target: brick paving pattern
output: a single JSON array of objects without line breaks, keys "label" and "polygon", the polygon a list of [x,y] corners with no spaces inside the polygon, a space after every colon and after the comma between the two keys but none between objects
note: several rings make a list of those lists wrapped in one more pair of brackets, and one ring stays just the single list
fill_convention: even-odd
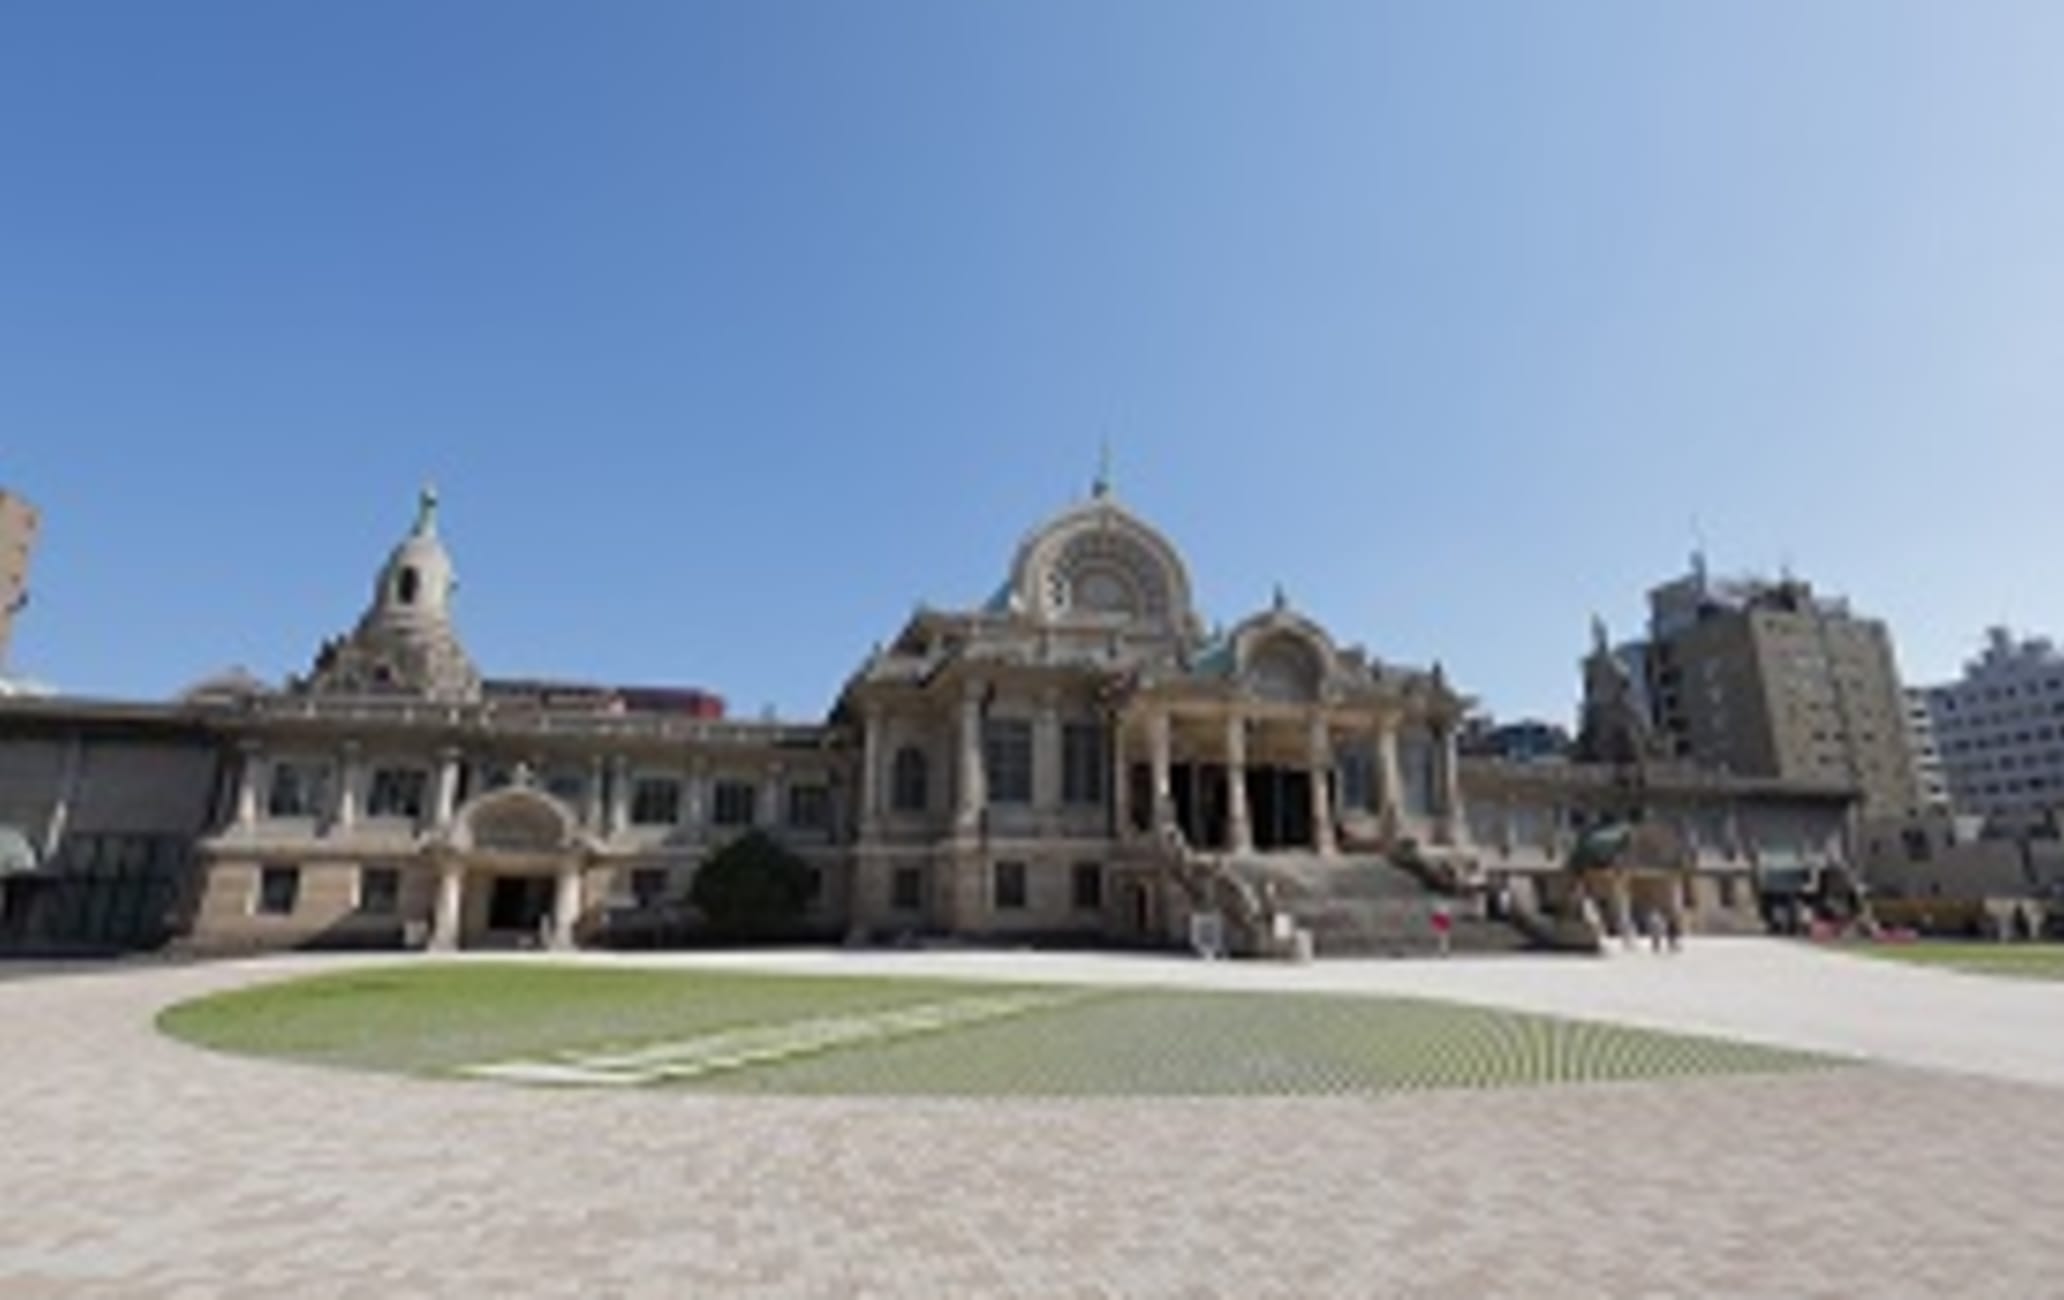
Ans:
[{"label": "brick paving pattern", "polygon": [[1891,1295],[2058,1295],[2064,1271],[2064,1096],[2049,1086],[1896,1067],[1350,1099],[948,1100],[729,1097],[668,1090],[544,1090],[358,1073],[212,1055],[157,1036],[149,1016],[166,1002],[317,962],[60,975],[0,984],[7,1053],[0,1071],[0,1296],[754,1295],[767,1296]]}]

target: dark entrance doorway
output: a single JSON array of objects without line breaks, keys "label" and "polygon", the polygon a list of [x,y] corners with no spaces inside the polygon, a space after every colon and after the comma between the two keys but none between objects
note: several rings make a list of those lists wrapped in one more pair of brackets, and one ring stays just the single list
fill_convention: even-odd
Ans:
[{"label": "dark entrance doorway", "polygon": [[1227,842],[1228,786],[1227,769],[1221,765],[1175,764],[1171,770],[1171,791],[1177,823],[1189,845],[1205,848],[1224,848]]},{"label": "dark entrance doorway", "polygon": [[537,933],[552,910],[554,883],[550,877],[498,875],[494,877],[489,898],[488,925],[489,930]]},{"label": "dark entrance doorway", "polygon": [[1313,830],[1311,816],[1311,774],[1304,770],[1269,766],[1249,767],[1246,775],[1253,840],[1258,850],[1313,847]]}]

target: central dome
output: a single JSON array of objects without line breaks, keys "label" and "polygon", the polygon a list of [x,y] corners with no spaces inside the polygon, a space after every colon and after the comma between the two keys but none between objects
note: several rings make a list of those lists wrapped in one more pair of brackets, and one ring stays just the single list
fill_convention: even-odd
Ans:
[{"label": "central dome", "polygon": [[1194,626],[1189,579],[1180,555],[1163,535],[1104,494],[1064,512],[1037,529],[1020,545],[1011,571],[1010,589],[1015,607],[1040,622],[1116,623],[1183,636]]}]

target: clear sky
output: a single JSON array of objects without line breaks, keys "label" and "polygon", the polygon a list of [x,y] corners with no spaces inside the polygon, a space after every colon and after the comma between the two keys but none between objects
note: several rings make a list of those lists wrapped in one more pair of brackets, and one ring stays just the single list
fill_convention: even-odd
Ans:
[{"label": "clear sky", "polygon": [[1993,620],[2064,634],[2058,539],[2064,447],[2064,6],[1973,3],[1113,3],[550,3],[17,0],[0,8],[0,478],[47,512],[14,668],[79,692],[161,696],[230,663],[280,677],[354,619],[425,478],[442,488],[467,643],[488,672],[710,685],[741,711],[818,715],[856,662],[918,603],[975,605],[995,587],[1023,531],[1083,493],[1108,435],[1121,496],[1185,549],[1206,617],[1234,621],[1284,585],[1294,603],[1386,660],[1436,660],[1499,713],[1567,714],[1592,611],[1631,633],[1648,586],[1683,569],[1697,522],[1717,570],[1792,568],[1891,621],[1909,680],[1950,675]]}]

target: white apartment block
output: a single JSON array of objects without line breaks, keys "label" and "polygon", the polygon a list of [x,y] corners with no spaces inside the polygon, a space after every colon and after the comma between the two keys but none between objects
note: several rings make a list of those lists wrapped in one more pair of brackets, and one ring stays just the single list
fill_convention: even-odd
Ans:
[{"label": "white apartment block", "polygon": [[1968,662],[1960,680],[1925,689],[1926,710],[1951,802],[1958,812],[1983,816],[1998,829],[2020,830],[2044,821],[2064,800],[2064,658],[2047,638],[2017,639],[2006,627],[1993,627],[1980,656]]}]

